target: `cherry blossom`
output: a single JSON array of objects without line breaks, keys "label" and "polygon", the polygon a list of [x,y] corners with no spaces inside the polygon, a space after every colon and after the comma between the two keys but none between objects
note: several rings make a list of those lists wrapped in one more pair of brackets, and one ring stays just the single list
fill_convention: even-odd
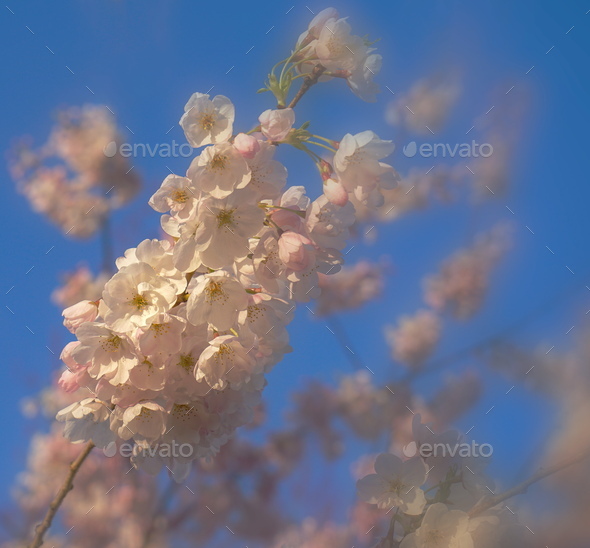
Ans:
[{"label": "cherry blossom", "polygon": [[421,457],[415,457],[404,462],[393,454],[383,453],[378,456],[375,462],[375,474],[369,474],[357,482],[357,489],[360,497],[370,503],[375,504],[380,508],[389,509],[395,506],[402,512],[409,515],[417,515],[421,514],[426,503],[424,493],[420,488],[426,481],[428,469]]},{"label": "cherry blossom", "polygon": [[222,143],[228,141],[231,136],[235,114],[234,106],[226,96],[218,95],[211,100],[209,94],[196,93],[193,94],[185,106],[185,111],[180,122],[190,145],[196,148],[213,143]]}]

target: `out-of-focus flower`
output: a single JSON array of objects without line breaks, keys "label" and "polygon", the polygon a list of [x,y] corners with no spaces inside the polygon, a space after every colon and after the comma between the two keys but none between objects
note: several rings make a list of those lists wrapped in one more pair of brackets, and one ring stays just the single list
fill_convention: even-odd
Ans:
[{"label": "out-of-focus flower", "polygon": [[402,512],[409,515],[419,515],[427,502],[421,487],[426,481],[428,468],[420,457],[414,457],[404,462],[396,456],[388,453],[381,453],[375,461],[375,474],[370,474],[360,479],[357,483],[357,488],[360,498],[370,503],[375,504],[382,509],[389,509],[396,506]]},{"label": "out-of-focus flower", "polygon": [[[17,146],[12,154],[11,171],[20,191],[29,199],[34,210],[44,214],[66,234],[78,237],[89,237],[101,227],[110,210],[122,206],[134,197],[139,188],[139,180],[126,158],[120,154],[119,149],[122,139],[113,117],[106,107],[94,106],[85,106],[81,108],[71,108],[61,112],[46,144],[37,151],[33,151],[26,145]],[[44,162],[52,162],[50,167]]]},{"label": "out-of-focus flower", "polygon": [[454,316],[461,319],[465,319],[475,314],[480,307],[487,291],[489,274],[492,268],[504,254],[508,246],[508,227],[504,225],[498,225],[489,232],[479,236],[472,247],[458,252],[444,263],[439,273],[425,279],[425,301],[437,310],[447,310]]},{"label": "out-of-focus flower", "polygon": [[53,302],[57,305],[63,308],[67,308],[85,300],[90,301],[97,301],[101,296],[105,283],[109,280],[109,275],[103,272],[94,278],[91,272],[86,266],[79,266],[77,269],[64,275],[64,285],[54,290],[51,296]]},{"label": "out-of-focus flower", "polygon": [[390,326],[386,328],[386,338],[391,347],[392,353],[394,359],[412,367],[419,367],[431,355],[439,340],[441,328],[438,316],[430,310],[420,310],[413,316],[404,316],[400,318],[397,327]]},{"label": "out-of-focus flower", "polygon": [[388,105],[386,119],[390,124],[403,126],[416,133],[423,134],[430,134],[429,128],[433,131],[439,131],[444,125],[454,104],[460,95],[460,86],[454,82],[438,82],[434,80],[421,80],[412,86],[408,92],[399,96]]},{"label": "out-of-focus flower", "polygon": [[353,310],[376,298],[381,292],[383,288],[383,274],[386,267],[382,264],[365,261],[360,261],[354,265],[342,268],[340,272],[331,276],[321,275],[318,280],[322,291],[317,301],[317,314],[326,315],[345,310]]}]

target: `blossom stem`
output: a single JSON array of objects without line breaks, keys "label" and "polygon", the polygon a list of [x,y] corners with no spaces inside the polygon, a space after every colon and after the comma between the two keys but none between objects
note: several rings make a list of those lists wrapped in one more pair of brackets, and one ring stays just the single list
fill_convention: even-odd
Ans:
[{"label": "blossom stem", "polygon": [[323,148],[331,152],[331,153],[335,153],[336,151],[336,150],[324,144],[315,142],[316,141],[307,140],[306,143],[312,144]]},{"label": "blossom stem", "polygon": [[317,64],[309,75],[305,78],[301,87],[295,96],[289,104],[287,108],[294,108],[301,99],[310,88],[317,83],[322,74],[325,72],[326,68],[320,64]]},{"label": "blossom stem", "polygon": [[50,504],[43,521],[38,524],[35,529],[35,535],[33,540],[28,546],[28,548],[39,548],[43,543],[43,537],[50,527],[55,516],[66,496],[73,487],[73,480],[85,460],[95,446],[91,440],[74,461],[70,464],[69,471],[64,482],[56,495]]},{"label": "blossom stem", "polygon": [[472,508],[468,514],[470,518],[478,515],[508,499],[521,494],[524,494],[530,486],[545,478],[576,464],[590,456],[590,450],[583,453],[561,463],[548,467],[544,469],[542,468],[526,480],[514,487],[496,495],[485,497]]}]

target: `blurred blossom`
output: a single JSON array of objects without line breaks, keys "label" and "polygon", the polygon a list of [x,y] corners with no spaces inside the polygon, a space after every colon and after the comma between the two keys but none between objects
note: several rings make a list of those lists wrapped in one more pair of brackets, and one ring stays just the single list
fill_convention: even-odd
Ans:
[{"label": "blurred blossom", "polygon": [[10,171],[20,190],[29,200],[34,210],[45,215],[67,235],[84,238],[92,235],[102,226],[110,210],[120,207],[133,198],[139,189],[139,180],[128,161],[118,153],[122,138],[115,124],[114,118],[106,107],[88,105],[83,107],[72,107],[58,113],[57,125],[53,129],[46,144],[38,149],[32,149],[28,140],[24,139],[11,152]]},{"label": "blurred blossom", "polygon": [[412,367],[419,367],[430,357],[439,340],[441,328],[438,316],[430,310],[420,310],[413,316],[405,316],[401,317],[396,327],[390,326],[386,327],[385,332],[386,338],[391,348],[393,359]]},{"label": "blurred blossom", "polygon": [[346,526],[330,524],[320,525],[313,518],[308,518],[302,523],[300,527],[294,527],[281,535],[273,545],[274,548],[350,548],[353,544],[351,531]]},{"label": "blurred blossom", "polygon": [[444,262],[439,273],[435,275],[427,277],[424,283],[425,301],[436,310],[446,310],[459,319],[467,319],[478,311],[485,297],[488,288],[490,271],[504,254],[508,247],[509,241],[508,237],[509,231],[507,225],[499,225],[488,232],[477,237],[473,245],[456,253]]},{"label": "blurred blossom", "polygon": [[[450,201],[452,197],[452,169],[442,165],[437,165],[434,169],[426,170],[413,167],[406,176],[402,176],[396,188],[383,190],[384,201],[383,205],[375,209],[369,208],[355,202],[358,220],[365,222],[372,220],[386,222],[397,220],[405,214],[414,211],[424,209],[436,198],[444,202]],[[368,234],[373,237],[374,229]]]},{"label": "blurred blossom", "polygon": [[53,302],[60,307],[66,308],[76,304],[82,301],[95,301],[101,298],[104,287],[110,276],[106,273],[102,273],[95,277],[86,266],[82,265],[71,272],[64,275],[64,284],[60,287],[54,290],[51,297]]},{"label": "blurred blossom", "polygon": [[390,102],[387,108],[386,115],[387,122],[395,126],[400,126],[412,132],[422,134],[430,134],[441,130],[448,118],[452,108],[459,97],[461,89],[458,83],[433,79],[419,80],[409,91]]},{"label": "blurred blossom", "polygon": [[323,316],[345,310],[353,310],[360,307],[369,301],[376,298],[381,293],[383,286],[383,274],[384,268],[383,264],[373,263],[366,261],[360,261],[354,265],[342,268],[337,274],[328,276],[323,274],[319,275],[319,285],[322,291],[317,300],[317,313]]}]

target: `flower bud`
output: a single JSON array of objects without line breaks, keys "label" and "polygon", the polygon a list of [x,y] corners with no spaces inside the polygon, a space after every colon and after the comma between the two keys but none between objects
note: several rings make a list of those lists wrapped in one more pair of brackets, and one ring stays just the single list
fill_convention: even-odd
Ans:
[{"label": "flower bud", "polygon": [[98,307],[94,302],[87,300],[80,302],[65,309],[62,314],[64,317],[64,325],[70,332],[74,333],[81,324],[94,321],[98,314]]},{"label": "flower bud", "polygon": [[250,135],[243,133],[239,133],[235,138],[233,143],[235,148],[239,151],[242,156],[247,159],[251,159],[257,154],[260,149],[260,144],[258,140],[254,137]]},{"label": "flower bud", "polygon": [[325,195],[332,204],[343,207],[348,201],[348,193],[344,187],[341,182],[331,178],[328,178],[324,183],[323,189]]},{"label": "flower bud", "polygon": [[280,141],[284,140],[292,128],[295,121],[295,115],[293,109],[289,108],[275,110],[269,109],[263,112],[259,117],[259,121],[261,125],[261,131],[268,140],[273,141]]}]

